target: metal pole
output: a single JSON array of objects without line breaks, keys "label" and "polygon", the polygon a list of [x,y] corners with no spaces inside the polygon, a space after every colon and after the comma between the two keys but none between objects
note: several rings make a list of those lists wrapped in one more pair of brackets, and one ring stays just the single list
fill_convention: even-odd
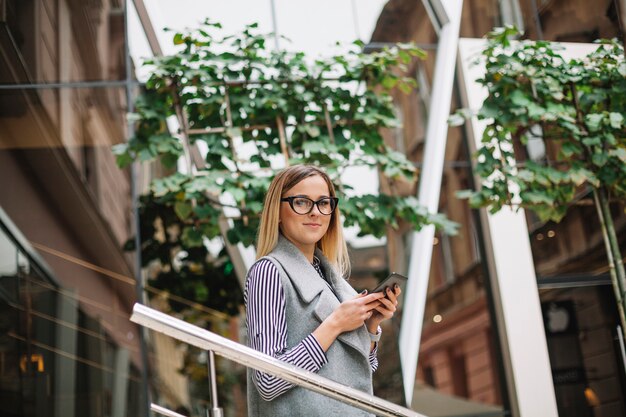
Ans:
[{"label": "metal pole", "polygon": [[617,333],[617,337],[619,342],[621,356],[623,365],[625,370],[626,370],[626,349],[624,339],[624,334],[623,330],[620,325],[617,325],[616,329]]},{"label": "metal pole", "polygon": [[208,360],[207,364],[208,368],[209,385],[210,391],[210,397],[211,409],[207,411],[207,417],[223,417],[223,409],[219,407],[218,393],[217,390],[215,359],[214,353],[212,350],[208,350]]},{"label": "metal pole", "polygon": [[280,50],[279,40],[279,36],[277,26],[277,20],[276,13],[275,0],[270,0],[272,16],[272,20],[273,28],[275,43],[275,48],[277,52]]},{"label": "metal pole", "polygon": [[[418,198],[421,204],[427,207],[430,214],[438,211],[448,127],[447,120],[449,116],[456,63],[463,0],[432,1],[433,9],[438,10],[442,7],[445,13],[439,13],[438,21],[445,21],[439,31],[439,39],[434,74],[434,79],[426,133],[423,169],[420,176]],[[434,226],[430,225],[413,234],[409,264],[407,288],[399,341],[405,396],[408,406],[412,401],[413,393],[426,301],[434,235],[435,231]],[[439,22],[433,22],[434,27]]]},{"label": "metal pole", "polygon": [[[135,277],[136,283],[135,288],[137,301],[142,304],[145,302],[142,275],[142,263],[139,206],[137,185],[138,175],[138,162],[134,162],[131,167],[131,179],[130,183],[135,225]],[[139,346],[141,361],[141,385],[140,389],[144,406],[144,416],[149,417],[151,406],[148,377],[148,359],[146,341],[146,330],[143,326],[138,329],[139,337]],[[129,26],[128,11],[131,6],[130,0],[126,0],[124,10],[124,24],[125,38],[124,42],[125,54],[126,78],[126,88],[127,112],[130,113],[134,112],[134,104],[132,90],[133,86],[132,67],[129,45]],[[127,133],[129,137],[133,134],[134,126],[133,121],[129,121],[127,127]]]},{"label": "metal pole", "polygon": [[355,29],[355,35],[357,39],[361,40],[361,36],[359,27],[358,16],[357,8],[356,4],[356,0],[351,0],[352,13],[353,17],[353,21]]}]

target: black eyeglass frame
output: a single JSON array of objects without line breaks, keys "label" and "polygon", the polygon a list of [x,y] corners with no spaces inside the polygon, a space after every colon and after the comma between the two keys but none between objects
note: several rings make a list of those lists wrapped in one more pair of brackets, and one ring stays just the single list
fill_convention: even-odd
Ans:
[{"label": "black eyeglass frame", "polygon": [[[306,215],[310,214],[314,206],[317,206],[318,211],[323,215],[327,216],[333,214],[338,205],[339,198],[335,197],[323,197],[315,201],[307,197],[301,196],[291,196],[289,197],[285,197],[281,198],[280,202],[288,202],[291,208],[296,214],[301,215]],[[305,199],[312,202],[310,209],[305,213],[301,213],[297,211],[294,207],[293,202],[296,199]],[[325,200],[331,200],[334,204],[330,213],[326,214],[321,211],[319,204],[321,202]]]}]

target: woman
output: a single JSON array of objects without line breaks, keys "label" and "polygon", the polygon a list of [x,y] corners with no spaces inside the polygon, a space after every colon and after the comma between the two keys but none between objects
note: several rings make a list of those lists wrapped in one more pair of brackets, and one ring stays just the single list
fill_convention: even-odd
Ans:
[{"label": "woman", "polygon": [[[400,288],[387,289],[386,293],[357,294],[343,278],[348,276],[350,268],[347,247],[342,234],[340,215],[333,185],[326,173],[314,166],[298,165],[283,170],[273,179],[266,196],[259,231],[257,246],[257,260],[248,273],[244,294],[247,311],[248,342],[252,348],[325,377],[371,394],[372,390],[372,373],[377,367],[376,350],[381,331],[378,324],[394,315]],[[276,377],[249,369],[248,374],[248,404],[250,416],[370,416],[366,412],[289,383]]]}]

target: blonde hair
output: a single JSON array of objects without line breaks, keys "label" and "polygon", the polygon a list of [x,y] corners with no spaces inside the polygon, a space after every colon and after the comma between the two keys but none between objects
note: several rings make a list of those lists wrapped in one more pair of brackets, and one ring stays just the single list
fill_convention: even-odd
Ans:
[{"label": "blonde hair", "polygon": [[[269,186],[265,199],[258,232],[257,245],[257,259],[267,255],[276,247],[280,233],[279,226],[281,199],[287,191],[306,178],[318,175],[324,179],[328,187],[331,198],[336,196],[335,187],[327,174],[319,168],[309,165],[294,165],[283,170],[276,175]],[[340,212],[338,206],[331,215],[329,227],[323,237],[317,242],[316,246],[343,277],[347,278],[350,273],[350,262],[346,243],[342,231]]]}]

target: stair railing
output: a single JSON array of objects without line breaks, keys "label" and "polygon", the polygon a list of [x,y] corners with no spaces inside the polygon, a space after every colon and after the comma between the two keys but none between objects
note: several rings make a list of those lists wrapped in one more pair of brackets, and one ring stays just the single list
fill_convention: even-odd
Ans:
[{"label": "stair railing", "polygon": [[[209,358],[214,353],[243,365],[278,377],[284,380],[363,410],[373,413],[379,416],[427,417],[414,411],[353,388],[343,385],[314,373],[284,362],[206,330],[138,303],[134,306],[131,321],[155,331],[169,336],[209,352]],[[216,394],[217,388],[213,378],[211,389],[211,394],[213,405],[210,415],[221,415],[221,410],[216,405],[217,398]]]}]

